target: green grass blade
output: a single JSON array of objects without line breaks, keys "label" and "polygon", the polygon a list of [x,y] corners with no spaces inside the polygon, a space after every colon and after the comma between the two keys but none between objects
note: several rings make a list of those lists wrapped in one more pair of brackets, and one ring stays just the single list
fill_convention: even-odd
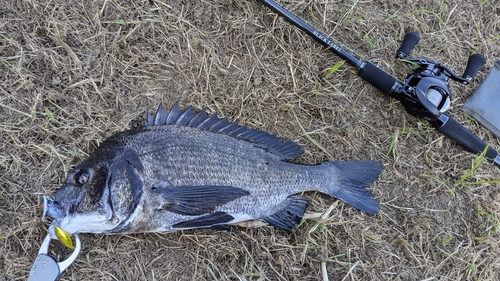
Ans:
[{"label": "green grass blade", "polygon": [[500,39],[500,35],[498,35],[493,37],[492,37],[487,40],[489,41],[494,41]]},{"label": "green grass blade", "polygon": [[474,239],[477,243],[481,243],[488,239],[489,238],[495,235],[499,232],[500,228],[500,221],[497,217],[490,213],[482,209],[481,205],[478,205],[477,210],[478,214],[486,217],[493,221],[493,225],[490,227],[488,227],[488,232],[486,236],[478,237],[474,237]]},{"label": "green grass blade", "polygon": [[444,25],[447,30],[454,36],[456,37],[456,34],[451,29],[443,20],[437,13],[429,10],[416,10],[408,14],[410,15],[420,13],[425,13],[432,14],[440,23]]},{"label": "green grass blade", "polygon": [[326,79],[327,79],[337,70],[344,64],[344,61],[340,61],[338,62],[328,70],[324,77]]},{"label": "green grass blade", "polygon": [[440,184],[446,187],[446,189],[450,192],[453,197],[455,197],[455,193],[452,188],[449,187],[446,183],[434,176],[425,174],[421,174],[420,176],[432,179],[439,183]]},{"label": "green grass blade", "polygon": [[399,135],[399,131],[401,130],[395,130],[393,134],[393,136],[388,150],[386,154],[386,156],[389,156],[391,153],[394,147],[396,142]]},{"label": "green grass blade", "polygon": [[451,240],[452,242],[453,236],[449,235],[451,236],[449,236],[442,240],[443,244],[444,242],[445,244],[450,242]]},{"label": "green grass blade", "polygon": [[316,83],[316,86],[312,93],[309,95],[312,97],[316,96],[319,91],[320,91],[322,87],[321,83],[317,82],[319,83]]},{"label": "green grass blade", "polygon": [[365,39],[368,43],[371,49],[372,47],[372,49],[375,48],[375,46],[372,40],[369,36],[365,36]]},{"label": "green grass blade", "polygon": [[473,173],[485,159],[485,155],[489,147],[489,145],[486,145],[485,149],[483,149],[483,150],[480,155],[479,155],[475,158],[473,167],[459,180],[455,183],[455,185],[459,185],[472,175]]},{"label": "green grass blade", "polygon": [[45,108],[45,113],[49,120],[52,120],[53,119],[53,115],[51,111],[47,108]]},{"label": "green grass blade", "polygon": [[494,180],[486,180],[482,181],[468,182],[463,182],[460,184],[467,185],[480,185],[484,184],[488,185],[495,184],[500,184],[500,180],[498,179]]},{"label": "green grass blade", "polygon": [[397,17],[397,15],[395,14],[390,15],[387,19],[386,17],[385,21],[389,21]]}]

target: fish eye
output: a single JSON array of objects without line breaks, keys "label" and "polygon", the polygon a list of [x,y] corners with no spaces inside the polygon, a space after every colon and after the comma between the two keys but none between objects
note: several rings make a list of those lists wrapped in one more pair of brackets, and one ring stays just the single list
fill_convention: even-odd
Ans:
[{"label": "fish eye", "polygon": [[87,183],[90,177],[90,175],[87,171],[81,170],[74,174],[73,179],[74,185],[78,186],[82,186]]}]

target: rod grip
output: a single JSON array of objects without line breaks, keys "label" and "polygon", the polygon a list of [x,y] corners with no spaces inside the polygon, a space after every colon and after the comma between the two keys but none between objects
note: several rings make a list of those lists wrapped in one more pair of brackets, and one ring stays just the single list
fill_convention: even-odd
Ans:
[{"label": "rod grip", "polygon": [[[487,144],[482,140],[459,123],[452,118],[443,114],[439,116],[439,120],[437,124],[437,130],[452,139],[472,153],[479,154],[486,148]],[[485,157],[489,160],[493,162],[497,159],[498,153],[495,149],[489,147],[486,153]]]},{"label": "rod grip", "polygon": [[466,78],[470,77],[472,79],[476,75],[480,68],[484,65],[486,61],[484,56],[480,54],[473,54],[473,55],[469,57],[466,68],[464,72],[463,77]]},{"label": "rod grip", "polygon": [[366,81],[384,93],[387,94],[391,93],[394,89],[394,88],[397,83],[397,79],[391,75],[369,62],[365,62],[365,65],[358,71],[358,75]]},{"label": "rod grip", "polygon": [[420,38],[417,32],[410,32],[405,35],[400,47],[396,55],[398,58],[402,58],[407,57],[407,56],[413,47],[419,42]]}]

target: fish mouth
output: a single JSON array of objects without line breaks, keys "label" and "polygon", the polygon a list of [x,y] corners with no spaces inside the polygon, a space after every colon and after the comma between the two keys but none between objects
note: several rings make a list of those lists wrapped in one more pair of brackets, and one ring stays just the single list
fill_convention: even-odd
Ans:
[{"label": "fish mouth", "polygon": [[53,218],[53,220],[49,227],[48,231],[51,238],[56,240],[60,240],[61,235],[57,235],[56,228],[59,228],[59,233],[61,230],[68,235],[73,234],[65,231],[58,226],[62,224],[64,219],[68,218],[70,204],[59,203],[49,196],[44,194],[40,199],[40,203],[39,207],[42,221],[47,222],[49,217]]},{"label": "fish mouth", "polygon": [[49,222],[48,216],[52,219],[48,228],[48,233],[51,239],[58,240],[68,247],[63,241],[69,241],[69,237],[76,233],[104,233],[116,227],[120,223],[114,219],[112,209],[108,206],[106,214],[96,212],[84,213],[74,213],[73,210],[75,205],[69,202],[65,202],[57,201],[45,194],[40,201],[40,210],[42,218],[42,221]]},{"label": "fish mouth", "polygon": [[47,217],[51,217],[55,220],[59,220],[67,216],[68,214],[69,208],[69,204],[66,204],[55,201],[54,200],[53,198],[48,196],[49,195],[43,195],[41,199],[40,198],[40,203],[39,207],[41,215],[42,221],[47,221]]}]

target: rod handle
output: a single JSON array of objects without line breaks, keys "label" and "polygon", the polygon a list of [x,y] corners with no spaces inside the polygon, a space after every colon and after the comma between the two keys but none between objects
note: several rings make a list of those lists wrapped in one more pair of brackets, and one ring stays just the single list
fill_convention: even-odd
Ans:
[{"label": "rod handle", "polygon": [[[440,114],[438,121],[433,125],[436,125],[438,131],[457,142],[459,144],[471,152],[476,154],[480,154],[486,147],[487,145],[486,143],[455,120],[454,119],[443,114]],[[489,147],[485,155],[486,158],[498,166],[500,166],[500,163],[498,153],[495,149]]]},{"label": "rod handle", "polygon": [[373,64],[369,62],[364,62],[364,66],[358,71],[358,75],[366,81],[384,93],[389,94],[393,92],[399,84],[396,78],[381,69]]}]

